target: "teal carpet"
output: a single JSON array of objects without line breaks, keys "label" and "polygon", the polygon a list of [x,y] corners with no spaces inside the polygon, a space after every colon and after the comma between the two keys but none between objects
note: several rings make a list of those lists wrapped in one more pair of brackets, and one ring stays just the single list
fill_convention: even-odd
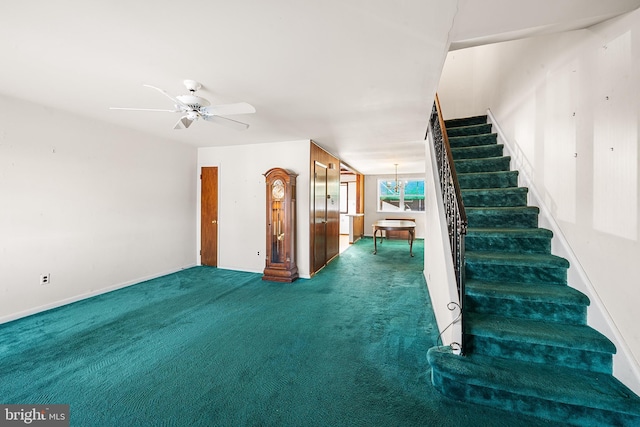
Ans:
[{"label": "teal carpet", "polygon": [[203,267],[193,268],[16,321],[0,325],[0,404],[70,403],[71,426],[514,426],[552,425],[534,418],[511,414],[502,410],[453,401],[441,395],[431,384],[431,374],[426,355],[429,348],[436,344],[438,334],[423,276],[423,241],[416,241],[414,259],[409,257],[406,241],[385,241],[374,257],[372,239],[362,239],[311,279],[287,284],[263,282],[260,275]]}]

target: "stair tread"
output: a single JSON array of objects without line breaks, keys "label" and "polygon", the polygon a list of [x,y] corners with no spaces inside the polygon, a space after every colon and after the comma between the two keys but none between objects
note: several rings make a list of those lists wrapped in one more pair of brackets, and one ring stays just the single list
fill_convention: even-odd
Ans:
[{"label": "stair tread", "polygon": [[[485,149],[496,149],[496,147],[504,148],[504,144],[499,144],[495,143],[497,144],[490,144],[474,146],[451,147],[452,153],[457,152],[473,151],[477,151]],[[473,135],[471,136],[466,136],[468,137],[483,136],[481,135]],[[459,137],[452,137],[452,139],[455,138],[461,138]]]},{"label": "stair tread", "polygon": [[470,207],[465,209],[468,211],[473,211],[477,212],[484,211],[488,211],[486,212],[492,211],[503,212],[511,210],[525,210],[534,212],[539,213],[539,208],[535,206],[528,206],[508,207],[492,206],[490,207]]},{"label": "stair tread", "polygon": [[466,207],[493,207],[500,206],[521,207],[527,205],[528,187],[496,187],[494,188],[489,188],[461,189],[461,195],[463,198],[463,202]]},{"label": "stair tread", "polygon": [[486,159],[493,159],[502,157],[504,146],[499,144],[493,144],[491,145],[486,145],[465,147],[451,148],[451,152],[454,162],[457,162],[463,160],[472,160],[483,161]]},{"label": "stair tread", "polygon": [[465,240],[466,250],[470,252],[493,251],[497,252],[510,253],[518,251],[524,253],[537,253],[546,254],[551,253],[551,240],[553,237],[553,232],[547,229],[538,227],[533,224],[529,227],[512,228],[510,227],[501,228],[491,227],[492,224],[482,224],[486,227],[468,227]]},{"label": "stair tread", "polygon": [[575,349],[580,349],[615,354],[617,350],[611,341],[598,331],[586,325],[566,324],[554,322],[507,317],[489,314],[470,313],[466,314],[466,322],[467,334],[505,339],[512,341],[519,341],[537,344],[543,344]]},{"label": "stair tread", "polygon": [[[462,176],[473,176],[471,175],[485,176],[503,174],[512,174],[519,175],[519,172],[516,170],[510,170],[506,171],[501,171],[479,172],[462,172],[457,175]],[[461,160],[458,161],[462,161],[462,158]]]},{"label": "stair tread", "polygon": [[493,187],[491,188],[485,188],[461,189],[462,194],[469,193],[479,194],[488,193],[528,193],[528,187]]},{"label": "stair tread", "polygon": [[526,253],[518,252],[505,252],[483,251],[466,251],[465,255],[466,261],[477,262],[484,262],[504,265],[505,264],[518,265],[535,263],[536,264],[551,267],[561,267],[568,268],[570,265],[566,259],[552,254]]},{"label": "stair tread", "polygon": [[449,119],[445,120],[445,124],[446,128],[453,128],[462,125],[464,126],[470,122],[475,122],[479,124],[486,124],[487,119],[487,115],[479,115],[475,116],[471,116],[462,118]]},{"label": "stair tread", "polygon": [[500,156],[498,157],[491,157],[476,159],[454,159],[454,163],[456,170],[462,173],[496,172],[509,172],[511,159],[510,156]]},{"label": "stair tread", "polygon": [[448,138],[451,142],[451,140],[462,139],[472,137],[485,137],[491,135],[497,135],[497,133],[485,133],[483,134],[479,134],[463,136],[453,136]]},{"label": "stair tread", "polygon": [[504,228],[470,227],[467,230],[467,236],[472,235],[502,236],[506,237],[523,236],[530,237],[553,238],[553,231],[543,228]]},{"label": "stair tread", "polygon": [[465,283],[466,294],[474,296],[486,296],[504,299],[515,300],[521,300],[538,302],[559,303],[566,305],[575,305],[586,306],[590,305],[590,300],[585,294],[571,287],[545,284],[537,284],[534,286],[525,283],[497,282],[489,282],[470,280]]},{"label": "stair tread", "polygon": [[450,147],[453,148],[469,147],[473,147],[488,146],[497,144],[497,133],[482,133],[484,134],[479,134],[459,136],[452,136],[448,138]]},{"label": "stair tread", "polygon": [[465,172],[460,169],[457,169],[457,174],[461,189],[475,189],[498,188],[516,188],[519,175],[517,171],[504,170],[498,171],[476,172]]},{"label": "stair tread", "polygon": [[475,124],[467,124],[460,126],[448,126],[450,127],[446,130],[451,130],[458,129],[456,130],[463,129],[468,129],[477,128],[481,129],[488,126],[492,125],[488,123],[477,123]]},{"label": "stair tread", "polygon": [[492,160],[501,160],[506,158],[511,159],[510,156],[496,156],[494,157],[475,158],[471,159],[454,159],[454,164],[456,164],[460,162],[478,162]]},{"label": "stair tread", "polygon": [[581,406],[626,414],[640,417],[640,398],[613,376],[607,374],[551,365],[524,362],[477,355],[459,356],[452,353],[448,347],[433,347],[428,352],[429,363],[440,371],[459,378],[460,382],[502,390],[523,396],[528,396],[571,405]]}]

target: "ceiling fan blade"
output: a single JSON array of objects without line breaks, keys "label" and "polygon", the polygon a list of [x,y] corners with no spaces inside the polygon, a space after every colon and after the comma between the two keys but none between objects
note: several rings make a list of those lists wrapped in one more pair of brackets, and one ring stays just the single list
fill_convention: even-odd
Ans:
[{"label": "ceiling fan blade", "polygon": [[204,120],[212,122],[238,130],[245,130],[249,128],[249,124],[243,123],[238,121],[223,117],[215,115],[203,115],[202,117]]},{"label": "ceiling fan blade", "polygon": [[181,120],[185,128],[189,128],[189,127],[193,122],[194,121],[186,117],[183,117]]},{"label": "ceiling fan blade", "polygon": [[175,109],[171,110],[167,109],[148,109],[136,108],[116,107],[110,107],[109,109],[113,110],[117,110],[138,111],[142,111],[163,112],[180,112],[180,110]]},{"label": "ceiling fan blade", "polygon": [[149,85],[144,84],[143,86],[146,87],[151,88],[161,93],[165,96],[170,99],[177,105],[179,105],[188,109],[190,108],[185,104],[177,99],[178,98],[173,97],[167,93],[167,92],[162,89]]},{"label": "ceiling fan blade", "polygon": [[182,117],[181,117],[174,127],[174,130],[177,130],[189,128],[189,127],[193,122],[193,120],[191,120],[186,116]]},{"label": "ceiling fan blade", "polygon": [[206,115],[227,115],[244,114],[255,113],[256,109],[252,105],[245,102],[241,102],[239,103],[217,105],[201,108],[200,112]]}]

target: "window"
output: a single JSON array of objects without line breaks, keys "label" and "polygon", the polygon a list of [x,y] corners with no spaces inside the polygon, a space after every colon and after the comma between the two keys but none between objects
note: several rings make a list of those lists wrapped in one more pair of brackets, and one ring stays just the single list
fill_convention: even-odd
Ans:
[{"label": "window", "polygon": [[398,183],[393,179],[388,180],[384,179],[378,179],[378,212],[424,211],[425,207],[424,202],[425,198],[424,187],[424,179],[411,179],[399,180]]}]

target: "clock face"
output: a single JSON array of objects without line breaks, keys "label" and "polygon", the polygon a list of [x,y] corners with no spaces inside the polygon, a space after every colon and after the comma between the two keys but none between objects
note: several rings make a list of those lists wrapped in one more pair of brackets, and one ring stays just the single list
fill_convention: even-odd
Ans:
[{"label": "clock face", "polygon": [[284,196],[285,191],[284,184],[281,179],[276,179],[272,185],[272,197],[276,200],[281,200]]}]

